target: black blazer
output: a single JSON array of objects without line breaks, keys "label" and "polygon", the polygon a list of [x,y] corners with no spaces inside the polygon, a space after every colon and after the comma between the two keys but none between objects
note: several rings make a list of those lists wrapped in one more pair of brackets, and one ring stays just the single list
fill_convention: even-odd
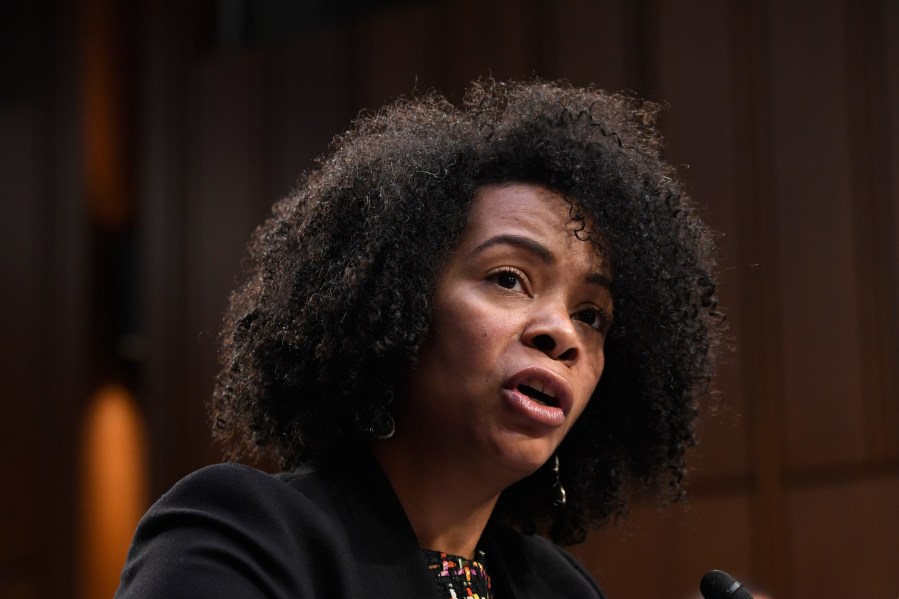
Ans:
[{"label": "black blazer", "polygon": [[[226,464],[204,468],[183,479],[151,507],[138,526],[115,598],[330,598],[437,599],[436,589],[409,521],[383,473],[371,457],[366,455],[343,467],[315,470],[310,468],[272,476],[246,466]],[[490,523],[482,538],[485,560],[497,599],[558,598],[603,598],[602,592],[575,558],[541,537],[524,535],[510,528]]]}]

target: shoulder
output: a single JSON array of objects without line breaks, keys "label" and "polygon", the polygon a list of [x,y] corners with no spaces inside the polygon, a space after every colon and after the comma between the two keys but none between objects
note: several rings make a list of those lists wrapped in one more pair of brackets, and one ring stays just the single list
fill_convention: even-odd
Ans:
[{"label": "shoulder", "polygon": [[217,596],[268,597],[295,596],[304,583],[303,575],[323,568],[333,571],[346,556],[346,535],[338,502],[321,500],[331,492],[327,479],[312,470],[279,476],[271,475],[242,465],[222,464],[201,469],[181,480],[152,506],[138,526],[122,576],[118,597],[210,597]]},{"label": "shoulder", "polygon": [[319,495],[328,493],[328,478],[310,468],[287,473],[269,474],[245,465],[227,463],[205,467],[188,475],[172,487],[153,507],[161,509],[171,506],[207,507],[221,511],[233,510],[245,515],[245,508],[261,507],[278,510],[319,510],[322,505],[312,500]]},{"label": "shoulder", "polygon": [[213,500],[215,504],[236,502],[240,503],[250,500],[261,500],[272,495],[277,496],[285,491],[284,484],[275,476],[241,464],[224,463],[205,467],[188,475],[176,483],[168,492],[163,495],[154,507],[185,503],[202,502]]},{"label": "shoulder", "polygon": [[235,490],[251,494],[255,492],[265,491],[278,493],[285,492],[292,481],[302,480],[313,481],[319,476],[316,470],[309,468],[284,473],[270,474],[246,465],[234,463],[222,463],[204,467],[189,474],[175,484],[162,498],[177,497],[194,493],[218,490]]},{"label": "shoulder", "polygon": [[541,596],[537,589],[549,594],[543,596],[605,599],[604,594],[594,579],[573,555],[541,536],[537,535],[527,535],[505,526],[495,526],[491,532],[495,551],[499,553],[508,577],[508,583],[525,596]]},{"label": "shoulder", "polygon": [[207,467],[190,474],[175,485],[152,506],[144,520],[150,522],[155,521],[166,525],[205,524],[217,530],[222,525],[241,530],[241,534],[250,537],[268,538],[275,542],[297,542],[307,535],[326,532],[328,525],[341,517],[337,509],[340,503],[327,497],[336,493],[326,477],[312,470],[276,475],[271,475],[244,465],[232,464],[221,464]]}]

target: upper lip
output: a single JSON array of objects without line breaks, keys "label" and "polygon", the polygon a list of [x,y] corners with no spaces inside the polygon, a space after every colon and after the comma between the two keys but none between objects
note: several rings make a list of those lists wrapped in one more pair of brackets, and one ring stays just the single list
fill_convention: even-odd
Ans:
[{"label": "upper lip", "polygon": [[573,395],[570,384],[565,378],[544,367],[538,366],[531,366],[523,369],[514,374],[507,382],[507,387],[514,390],[521,385],[527,385],[554,398],[558,406],[567,416],[573,404]]}]

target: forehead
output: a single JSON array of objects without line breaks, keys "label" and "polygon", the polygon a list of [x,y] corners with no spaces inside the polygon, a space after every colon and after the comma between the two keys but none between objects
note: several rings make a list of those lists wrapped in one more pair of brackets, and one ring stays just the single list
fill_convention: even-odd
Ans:
[{"label": "forehead", "polygon": [[515,235],[524,236],[551,247],[554,252],[577,256],[598,270],[608,272],[609,268],[596,244],[587,238],[592,228],[583,218],[575,218],[576,212],[571,203],[559,193],[541,185],[515,182],[485,185],[478,190],[470,206],[467,226],[459,245],[476,244],[497,235]]}]

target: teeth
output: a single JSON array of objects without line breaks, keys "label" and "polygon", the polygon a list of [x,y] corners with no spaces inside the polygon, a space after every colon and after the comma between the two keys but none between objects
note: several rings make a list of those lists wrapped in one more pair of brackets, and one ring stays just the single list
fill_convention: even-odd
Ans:
[{"label": "teeth", "polygon": [[550,397],[555,398],[555,397],[551,390],[548,390],[543,382],[539,380],[527,380],[524,384]]},{"label": "teeth", "polygon": [[541,390],[538,385],[534,385],[526,383],[522,383],[517,387],[520,391],[535,401],[544,405],[555,406],[557,403],[554,396]]}]

